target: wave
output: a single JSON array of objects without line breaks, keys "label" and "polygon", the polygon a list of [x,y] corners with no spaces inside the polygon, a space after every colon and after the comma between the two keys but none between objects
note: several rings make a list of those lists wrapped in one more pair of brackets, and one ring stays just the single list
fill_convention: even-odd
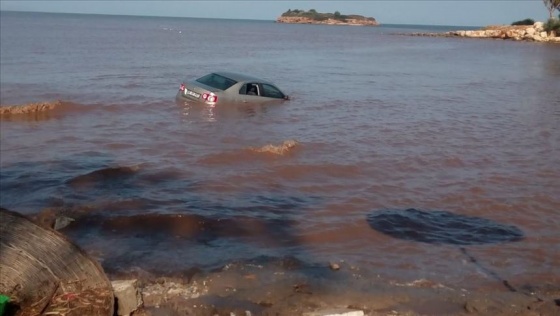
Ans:
[{"label": "wave", "polygon": [[54,101],[48,101],[18,105],[0,105],[0,119],[7,119],[42,120],[51,118],[54,116],[73,111],[80,111],[86,108],[79,104],[71,102],[59,100]]},{"label": "wave", "polygon": [[250,147],[230,152],[224,152],[215,154],[211,154],[204,157],[199,161],[200,163],[213,165],[237,163],[248,162],[253,162],[261,160],[266,160],[268,156],[283,156],[293,152],[296,148],[300,146],[300,143],[295,140],[287,140],[277,145],[270,144],[260,147]]},{"label": "wave", "polygon": [[35,121],[46,120],[54,118],[59,118],[66,115],[74,113],[78,113],[82,114],[87,112],[98,111],[113,113],[118,113],[130,111],[132,109],[140,111],[149,111],[163,106],[167,106],[167,102],[156,101],[152,100],[139,103],[136,97],[127,97],[119,101],[126,101],[126,104],[110,103],[88,103],[84,104],[61,100],[39,102],[16,105],[0,105],[0,120],[24,120]]},{"label": "wave", "polygon": [[68,184],[74,187],[80,187],[98,183],[104,183],[108,181],[113,181],[124,178],[128,177],[135,174],[141,168],[138,166],[121,166],[119,167],[112,167],[100,169],[83,175],[80,175],[69,180],[68,179]]}]

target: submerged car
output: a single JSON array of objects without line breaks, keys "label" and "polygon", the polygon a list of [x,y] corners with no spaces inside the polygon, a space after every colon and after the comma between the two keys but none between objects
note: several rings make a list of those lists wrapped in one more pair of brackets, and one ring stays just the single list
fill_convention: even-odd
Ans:
[{"label": "submerged car", "polygon": [[262,79],[247,75],[230,72],[214,72],[194,80],[182,82],[176,97],[177,100],[188,101],[193,101],[213,105],[227,103],[265,103],[282,100],[289,100],[288,96],[280,90],[277,86],[270,82]]}]

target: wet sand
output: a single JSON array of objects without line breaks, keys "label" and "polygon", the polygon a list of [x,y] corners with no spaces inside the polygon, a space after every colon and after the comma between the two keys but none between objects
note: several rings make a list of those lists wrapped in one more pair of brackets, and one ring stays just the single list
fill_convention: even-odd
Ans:
[{"label": "wet sand", "polygon": [[334,308],[344,308],[363,311],[365,315],[551,315],[557,315],[560,310],[560,287],[547,284],[539,288],[510,290],[470,291],[449,287],[423,279],[404,284],[366,278],[361,275],[359,269],[340,263],[340,270],[332,270],[327,263],[324,267],[301,267],[297,260],[287,258],[268,264],[232,263],[219,270],[208,273],[193,270],[169,276],[155,275],[143,270],[138,270],[125,274],[112,275],[113,279],[138,278],[144,304],[134,315],[297,315]]}]

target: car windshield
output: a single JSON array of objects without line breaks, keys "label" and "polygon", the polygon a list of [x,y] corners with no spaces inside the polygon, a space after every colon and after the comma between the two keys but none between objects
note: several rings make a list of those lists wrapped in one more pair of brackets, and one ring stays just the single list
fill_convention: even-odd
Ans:
[{"label": "car windshield", "polygon": [[213,73],[212,73],[195,80],[208,86],[222,90],[226,90],[232,86],[237,83],[236,81],[226,77]]}]

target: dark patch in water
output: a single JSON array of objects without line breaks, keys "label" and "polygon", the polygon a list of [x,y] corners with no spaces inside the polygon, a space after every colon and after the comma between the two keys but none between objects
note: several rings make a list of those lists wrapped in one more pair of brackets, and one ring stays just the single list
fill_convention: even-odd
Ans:
[{"label": "dark patch in water", "polygon": [[138,171],[138,167],[110,167],[108,168],[100,169],[86,174],[75,177],[69,180],[67,183],[73,187],[81,187],[99,184],[104,184],[108,182],[120,180],[127,178],[133,175]]},{"label": "dark patch in water", "polygon": [[[249,247],[263,248],[269,250],[274,248],[281,249],[296,247],[300,244],[298,237],[293,235],[292,228],[295,222],[284,219],[262,219],[244,216],[225,217],[205,216],[194,214],[147,214],[128,216],[106,216],[99,214],[84,216],[75,220],[72,224],[62,229],[63,233],[79,244],[88,244],[102,236],[106,239],[115,242],[106,247],[107,251],[103,256],[103,266],[114,273],[136,266],[142,266],[144,270],[158,269],[166,272],[172,266],[186,267],[185,260],[196,267],[212,268],[232,260],[226,257],[232,256],[230,246],[236,248],[239,243],[247,243]],[[184,247],[200,249],[206,257],[202,260],[183,257],[186,253],[190,254],[192,250],[180,250]],[[160,265],[160,259],[153,257],[160,253],[167,259]],[[175,249],[179,250],[175,258],[170,255]],[[297,266],[297,263],[289,262],[285,266]]]},{"label": "dark patch in water", "polygon": [[444,211],[425,211],[414,209],[407,209],[405,210],[387,210],[381,211],[368,215],[367,220],[371,228],[392,237],[402,239],[434,244],[474,245],[518,241],[524,237],[523,232],[518,228],[514,226],[501,224],[485,218],[466,216]]},{"label": "dark patch in water", "polygon": [[192,214],[144,214],[131,216],[116,216],[107,218],[100,216],[90,216],[77,221],[67,229],[81,231],[99,227],[105,234],[110,233],[118,235],[132,236],[146,240],[155,240],[159,241],[179,238],[193,240],[206,244],[220,238],[249,238],[273,244],[290,244],[295,243],[288,229],[293,225],[290,220],[278,219],[263,220],[250,217],[239,216],[231,218],[215,218]]}]

